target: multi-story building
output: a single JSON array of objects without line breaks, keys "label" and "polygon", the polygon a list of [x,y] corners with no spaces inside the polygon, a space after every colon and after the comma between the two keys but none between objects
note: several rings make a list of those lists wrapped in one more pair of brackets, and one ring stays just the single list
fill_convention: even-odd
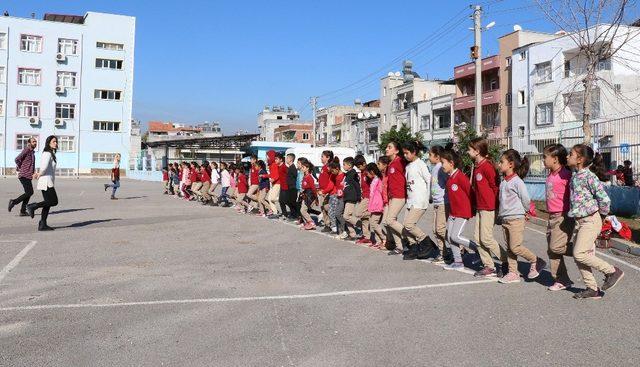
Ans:
[{"label": "multi-story building", "polygon": [[290,124],[281,126],[275,129],[274,136],[274,141],[279,142],[291,142],[313,144],[313,140],[312,125],[308,124]]},{"label": "multi-story building", "polygon": [[258,115],[257,119],[260,137],[260,140],[265,141],[274,141],[275,129],[284,125],[288,125],[293,123],[298,124],[313,124],[310,122],[301,121],[299,113],[290,107],[276,106],[265,106],[263,110]]},{"label": "multi-story building", "polygon": [[184,138],[195,137],[200,137],[204,136],[201,128],[196,127],[183,124],[176,124],[171,122],[151,121],[148,124],[148,131],[147,141],[152,142],[162,140],[171,140],[182,137]]},{"label": "multi-story building", "polygon": [[438,145],[444,146],[447,142],[452,141],[454,132],[452,122],[454,93],[439,96],[423,101],[417,102],[411,112],[411,129],[412,133],[420,133],[424,140],[425,146]]},{"label": "multi-story building", "polygon": [[58,164],[59,174],[106,174],[111,167],[116,153],[121,153],[123,162],[129,162],[133,85],[135,30],[135,17],[90,12],[83,16],[46,14],[42,20],[30,18],[0,17],[0,135],[2,142],[0,162],[6,174],[14,169],[13,160],[31,136],[38,138],[42,147],[47,136],[56,135],[59,141]]},{"label": "multi-story building", "polygon": [[220,123],[218,122],[211,122],[205,121],[202,123],[197,124],[193,127],[200,130],[200,134],[203,136],[208,137],[219,137],[223,135],[221,129]]},{"label": "multi-story building", "polygon": [[[513,51],[512,60],[513,130],[514,137],[523,137],[527,144],[518,148],[527,151],[539,151],[541,147],[535,140],[556,136],[560,131],[582,126],[582,113],[584,97],[584,86],[582,82],[586,74],[586,59],[583,50],[575,44],[574,38],[583,39],[602,39],[601,46],[619,50],[612,56],[601,59],[596,67],[595,86],[591,92],[591,109],[590,122],[595,123],[638,114],[640,107],[637,102],[638,92],[640,88],[640,60],[637,56],[637,51],[640,47],[640,28],[621,25],[616,32],[604,34],[607,25],[600,25],[582,31],[576,35],[565,34],[550,40],[523,46]],[[637,131],[619,131],[615,133],[600,132],[609,144],[640,143]],[[584,32],[590,33],[588,38]]]},{"label": "multi-story building", "polygon": [[323,146],[349,147],[354,148],[356,144],[356,135],[358,115],[361,114],[376,117],[380,111],[377,100],[364,103],[357,99],[353,105],[337,105],[321,108],[316,113],[316,139],[317,145]]}]

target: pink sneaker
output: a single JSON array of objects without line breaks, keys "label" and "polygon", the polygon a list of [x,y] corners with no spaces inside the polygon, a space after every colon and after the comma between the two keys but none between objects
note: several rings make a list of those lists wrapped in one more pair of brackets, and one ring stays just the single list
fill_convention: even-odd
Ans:
[{"label": "pink sneaker", "polygon": [[499,279],[499,282],[504,284],[517,283],[521,281],[519,274],[513,272],[509,272],[508,274],[503,277]]},{"label": "pink sneaker", "polygon": [[305,230],[315,230],[316,228],[315,224],[313,222],[309,222],[305,224],[304,227]]},{"label": "pink sneaker", "polygon": [[532,263],[530,267],[530,271],[528,275],[528,279],[533,279],[537,278],[540,274],[539,272],[546,266],[546,262],[540,258],[538,257],[535,263]]},{"label": "pink sneaker", "polygon": [[553,285],[549,286],[548,289],[550,291],[559,291],[564,290],[568,288],[568,286],[560,282],[556,281]]}]

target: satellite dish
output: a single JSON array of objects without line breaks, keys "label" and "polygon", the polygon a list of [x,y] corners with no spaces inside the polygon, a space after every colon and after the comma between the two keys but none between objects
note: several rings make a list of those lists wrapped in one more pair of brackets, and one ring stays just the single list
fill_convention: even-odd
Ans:
[{"label": "satellite dish", "polygon": [[359,114],[358,112],[358,117],[359,119],[363,119],[364,117],[364,115],[361,111]]},{"label": "satellite dish", "polygon": [[397,73],[396,71],[394,75],[397,77],[400,77],[401,75],[401,74],[398,70]]},{"label": "satellite dish", "polygon": [[365,112],[364,114],[366,118],[370,118],[371,117],[371,113],[369,112]]},{"label": "satellite dish", "polygon": [[513,26],[513,30],[516,31],[521,31],[522,29],[523,28],[519,25],[517,24]]},{"label": "satellite dish", "polygon": [[389,72],[388,75],[388,77],[393,77],[394,75],[394,73],[393,72]]},{"label": "satellite dish", "polygon": [[372,112],[371,115],[373,117],[377,117],[378,115],[378,113],[376,112]]}]

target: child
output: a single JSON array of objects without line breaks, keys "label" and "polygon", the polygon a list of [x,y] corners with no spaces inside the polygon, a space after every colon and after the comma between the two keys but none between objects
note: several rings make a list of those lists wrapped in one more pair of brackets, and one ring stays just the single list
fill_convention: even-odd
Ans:
[{"label": "child", "polygon": [[231,176],[227,169],[228,167],[227,163],[223,162],[220,165],[221,187],[221,193],[219,198],[219,202],[221,206],[225,206],[226,207],[230,206],[228,193],[231,183]]},{"label": "child", "polygon": [[330,233],[333,231],[332,227],[335,227],[335,223],[333,223],[330,217],[329,212],[330,205],[329,204],[330,195],[334,188],[334,181],[335,177],[332,177],[329,167],[329,163],[333,162],[334,158],[333,151],[327,150],[322,152],[321,157],[321,161],[323,165],[321,172],[318,179],[318,185],[320,190],[318,193],[318,201],[322,214],[324,227],[320,232],[326,233]]},{"label": "child", "polygon": [[259,176],[259,182],[258,205],[259,211],[258,216],[265,217],[267,216],[268,209],[270,205],[267,200],[268,196],[268,192],[270,188],[270,184],[269,175],[266,169],[266,165],[264,161],[260,160],[257,163],[259,170],[258,174]]},{"label": "child", "polygon": [[405,171],[406,161],[401,157],[400,146],[396,141],[390,141],[386,148],[386,156],[390,159],[390,163],[387,168],[387,177],[389,202],[387,212],[385,223],[388,229],[387,232],[393,240],[396,246],[394,253],[398,254],[402,253],[402,242],[401,237],[404,227],[397,219],[399,214],[404,206],[406,201],[406,184]]},{"label": "child", "polygon": [[456,152],[452,150],[444,150],[440,156],[443,171],[449,175],[446,185],[446,190],[450,205],[450,214],[447,223],[447,245],[453,253],[453,262],[443,268],[447,270],[461,270],[464,268],[460,246],[470,247],[471,241],[461,235],[467,222],[472,217],[471,200],[471,187],[470,182],[466,175],[459,170],[460,159]]},{"label": "child", "polygon": [[209,192],[211,185],[211,177],[208,162],[204,162],[208,164],[203,164],[200,168],[200,172],[202,185],[200,190],[199,195],[202,199],[203,206],[209,202],[211,198]]},{"label": "child", "polygon": [[409,141],[403,147],[403,154],[408,163],[406,167],[407,201],[407,212],[405,215],[403,223],[403,236],[407,241],[409,248],[404,257],[405,260],[413,260],[419,258],[426,258],[432,250],[431,245],[426,241],[428,237],[417,225],[429,206],[430,196],[431,175],[426,164],[421,158],[422,151],[426,148],[420,141]]},{"label": "child", "polygon": [[181,187],[181,191],[183,195],[184,200],[189,200],[190,198],[189,190],[192,182],[191,180],[190,173],[189,165],[187,162],[183,162],[182,165]]},{"label": "child", "polygon": [[199,195],[202,185],[200,171],[200,167],[197,162],[193,161],[195,162],[191,162],[190,177],[192,184],[190,190],[192,194],[192,200],[199,199]]},{"label": "child", "polygon": [[231,204],[231,208],[235,208],[237,205],[237,185],[236,164],[233,163],[229,164],[228,169],[230,176],[230,184],[228,192],[228,195],[231,200],[232,206]]},{"label": "child", "polygon": [[169,193],[169,176],[170,168],[172,168],[172,164],[168,164],[170,165],[162,168],[162,172],[163,190],[163,194],[166,195]]},{"label": "child", "polygon": [[309,214],[309,209],[314,201],[317,201],[315,183],[311,173],[313,170],[313,165],[307,160],[301,162],[301,170],[304,176],[302,181],[301,188],[302,191],[301,196],[302,201],[300,213],[304,223],[301,228],[308,230],[315,230],[316,226],[313,220]]},{"label": "child", "polygon": [[354,157],[348,157],[343,160],[343,168],[345,172],[344,177],[344,187],[343,191],[344,209],[344,213],[345,231],[342,237],[346,240],[357,240],[356,229],[358,221],[356,214],[356,209],[361,199],[360,177],[354,168],[355,162]]},{"label": "child", "polygon": [[241,212],[247,213],[249,209],[249,203],[245,200],[249,187],[246,176],[244,172],[244,169],[242,165],[237,165],[235,170],[237,179],[237,192],[236,196],[237,200],[237,209],[238,213],[243,213]]},{"label": "child", "polygon": [[527,157],[521,158],[519,153],[513,149],[508,149],[502,154],[499,164],[500,172],[505,176],[500,185],[499,194],[499,216],[507,244],[508,266],[508,273],[498,281],[504,284],[521,282],[517,259],[519,255],[530,262],[529,279],[534,279],[538,277],[540,271],[545,267],[546,262],[532,253],[529,249],[522,245],[525,226],[525,218],[530,208],[530,199],[525,185],[522,179],[527,175],[529,167],[529,163]]},{"label": "child", "polygon": [[339,160],[336,156],[333,161],[329,165],[330,173],[335,179],[332,190],[329,197],[329,214],[333,233],[337,233],[337,238],[342,239],[346,238],[346,235],[343,236],[342,232],[344,229],[344,219],[343,215],[344,209],[343,191],[344,185],[344,174],[341,170]]},{"label": "child", "polygon": [[208,195],[209,194],[211,198],[210,202],[212,206],[218,204],[217,194],[216,196],[215,192],[218,186],[220,186],[220,173],[218,169],[218,164],[215,162],[211,162],[211,174],[210,172],[211,180],[211,184]]},{"label": "child", "polygon": [[257,163],[258,159],[256,155],[251,155],[250,160],[249,190],[246,196],[250,201],[251,203],[255,203],[255,207],[259,206],[258,205],[259,181],[259,173],[260,169]]},{"label": "child", "polygon": [[383,185],[382,181],[383,177],[381,171],[375,163],[368,163],[364,171],[370,180],[369,188],[370,188],[367,210],[371,214],[370,221],[371,229],[377,237],[376,244],[370,247],[380,249],[386,249],[386,236],[382,230],[381,221],[385,204],[383,198]]},{"label": "child", "polygon": [[557,144],[550,144],[543,148],[543,160],[545,168],[549,169],[549,174],[546,180],[546,205],[549,216],[547,230],[548,253],[551,273],[554,283],[548,289],[552,291],[558,291],[566,289],[572,285],[563,256],[573,256],[569,244],[575,225],[575,219],[568,216],[570,205],[570,190],[569,185],[571,178],[571,172],[566,167],[568,154],[564,146]]},{"label": "child", "polygon": [[296,154],[290,153],[285,156],[285,163],[286,164],[282,165],[287,167],[286,174],[286,179],[288,188],[285,205],[289,207],[289,215],[286,219],[290,221],[296,221],[299,216],[299,209],[297,205],[298,192],[297,183],[298,170],[295,164]]},{"label": "child", "polygon": [[386,222],[388,214],[388,206],[389,202],[388,191],[388,178],[386,174],[390,161],[389,157],[385,156],[381,156],[378,160],[377,165],[382,175],[382,195],[384,207],[383,210],[382,222],[381,223],[382,229],[385,234],[385,240],[384,247],[380,247],[380,250],[392,250],[396,253],[398,253],[394,248],[396,244],[392,243],[390,244],[388,240],[388,233],[386,230]]},{"label": "child", "polygon": [[355,243],[360,244],[371,244],[371,233],[369,220],[371,215],[368,209],[368,205],[370,198],[369,196],[370,192],[370,181],[373,179],[368,176],[366,169],[367,164],[363,155],[357,155],[354,159],[355,165],[359,171],[359,175],[362,198],[356,209],[356,216],[361,225],[362,237]]},{"label": "child", "polygon": [[602,216],[607,215],[610,209],[610,200],[600,180],[606,178],[603,160],[601,154],[594,154],[593,148],[579,143],[572,148],[568,160],[568,165],[577,171],[572,175],[570,185],[570,198],[571,208],[568,215],[576,220],[577,232],[574,243],[573,255],[587,289],[574,295],[574,299],[598,299],[602,297],[602,293],[598,288],[595,278],[592,272],[593,268],[605,274],[605,280],[601,288],[603,291],[614,288],[625,274],[619,269],[596,257],[595,241],[602,228]]},{"label": "child", "polygon": [[431,195],[434,216],[433,223],[433,230],[436,240],[435,242],[439,252],[431,261],[436,264],[444,264],[447,219],[449,215],[449,207],[448,198],[446,194],[446,183],[449,177],[442,168],[441,157],[444,148],[438,145],[433,145],[429,152],[429,160],[434,166],[432,170]]},{"label": "child", "polygon": [[492,255],[494,255],[504,263],[507,259],[507,254],[499,245],[493,236],[493,232],[495,221],[495,214],[498,192],[497,177],[495,168],[489,157],[488,149],[489,145],[487,140],[483,138],[475,138],[470,141],[468,152],[469,156],[474,160],[474,168],[471,175],[472,195],[474,206],[477,212],[475,224],[474,241],[477,245],[477,251],[484,267],[473,275],[479,277],[494,277],[498,276]]},{"label": "child", "polygon": [[105,192],[110,186],[112,189],[111,200],[118,200],[115,196],[117,190],[120,186],[120,169],[119,165],[120,163],[121,157],[120,153],[116,153],[114,160],[114,165],[111,171],[110,177],[112,184],[105,184],[104,186]]},{"label": "child", "polygon": [[271,187],[269,193],[268,199],[270,206],[271,210],[268,216],[269,219],[279,219],[279,200],[281,185],[280,171],[279,167],[282,162],[280,155],[276,155],[275,151],[271,150],[267,152],[269,168],[270,180]]}]

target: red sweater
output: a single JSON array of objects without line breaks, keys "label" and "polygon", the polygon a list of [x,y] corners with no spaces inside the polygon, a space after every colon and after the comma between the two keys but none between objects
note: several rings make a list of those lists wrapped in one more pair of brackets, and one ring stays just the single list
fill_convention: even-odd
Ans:
[{"label": "red sweater", "polygon": [[237,182],[236,182],[238,193],[242,194],[246,194],[248,191],[247,177],[244,173],[240,173],[237,178]]},{"label": "red sweater", "polygon": [[192,183],[192,184],[199,181],[198,178],[198,172],[194,169],[190,169],[189,175],[189,179]]},{"label": "red sweater", "polygon": [[324,195],[330,194],[333,190],[334,186],[334,184],[332,180],[332,176],[329,171],[328,165],[324,165],[319,176],[318,181],[318,185],[321,191]]},{"label": "red sweater", "polygon": [[271,180],[271,184],[273,185],[280,184],[280,178],[279,169],[278,165],[274,162],[269,167],[269,176]]},{"label": "red sweater", "polygon": [[450,208],[450,215],[454,217],[468,219],[472,217],[471,200],[471,190],[470,181],[464,173],[457,169],[447,180],[446,187]]},{"label": "red sweater", "polygon": [[209,172],[206,171],[208,170],[203,170],[201,173],[201,178],[202,182],[210,182],[211,180]]},{"label": "red sweater", "polygon": [[388,188],[388,193],[389,199],[397,198],[398,199],[402,199],[406,198],[406,185],[405,168],[406,162],[398,155],[389,165],[387,168]]},{"label": "red sweater", "polygon": [[250,169],[250,185],[258,185],[259,183],[259,174],[260,168],[252,165]]},{"label": "red sweater", "polygon": [[483,210],[492,211],[496,210],[497,199],[499,188],[496,182],[496,171],[492,164],[489,160],[485,159],[476,166],[473,171],[473,176],[471,182],[473,189],[472,199],[474,206],[477,210]]},{"label": "red sweater", "polygon": [[303,178],[301,186],[303,191],[306,190],[312,190],[315,194],[316,190],[315,183],[312,175],[308,173]]},{"label": "red sweater", "polygon": [[360,172],[360,179],[361,193],[362,199],[368,199],[370,195],[370,184],[367,176],[365,172]]},{"label": "red sweater", "polygon": [[279,182],[281,186],[281,190],[287,190],[289,189],[288,184],[286,179],[288,171],[288,166],[287,168],[286,164],[282,163],[279,167],[279,178],[280,176]]},{"label": "red sweater", "polygon": [[335,183],[332,190],[331,195],[335,195],[339,197],[343,196],[345,174],[342,171],[335,176]]}]

